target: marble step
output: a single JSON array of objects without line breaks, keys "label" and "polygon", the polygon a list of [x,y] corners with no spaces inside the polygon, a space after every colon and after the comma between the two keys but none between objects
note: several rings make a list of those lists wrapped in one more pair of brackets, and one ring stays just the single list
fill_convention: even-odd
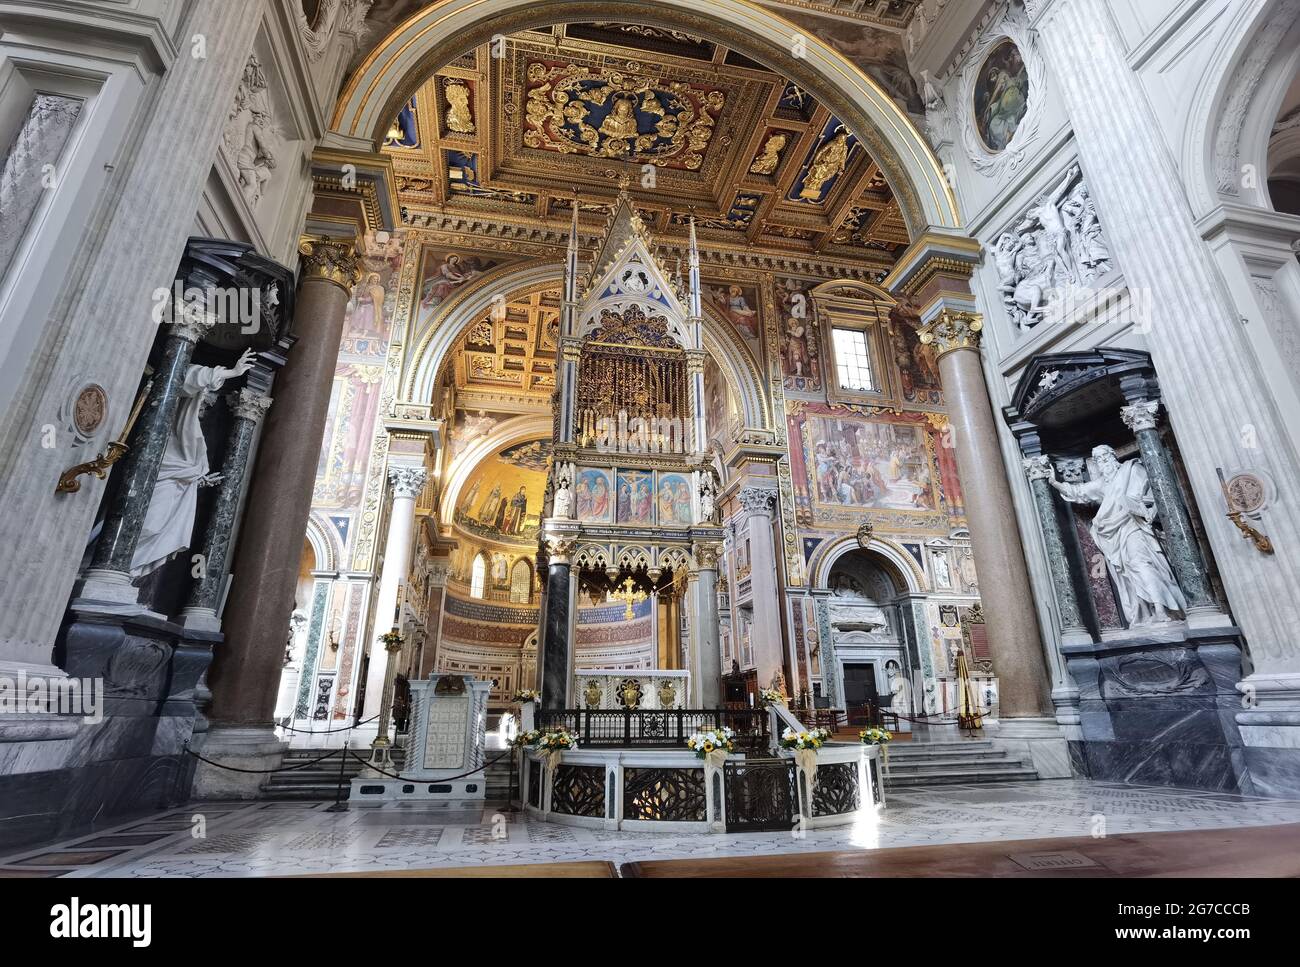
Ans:
[{"label": "marble step", "polygon": [[911,774],[953,771],[984,771],[1002,768],[1020,768],[1025,766],[1022,761],[1004,756],[1000,756],[992,759],[938,758],[930,760],[899,762],[891,757],[889,768],[892,773]]},{"label": "marble step", "polygon": [[900,755],[891,749],[889,753],[889,762],[927,762],[939,759],[959,759],[975,761],[986,760],[997,760],[1005,757],[1006,753],[999,750],[976,750],[972,751],[942,750],[933,750],[918,754]]},{"label": "marble step", "polygon": [[894,774],[886,777],[886,788],[896,788],[974,783],[1017,782],[1038,780],[1038,774],[1033,768],[1011,768],[985,769],[977,771],[954,771],[912,774]]}]

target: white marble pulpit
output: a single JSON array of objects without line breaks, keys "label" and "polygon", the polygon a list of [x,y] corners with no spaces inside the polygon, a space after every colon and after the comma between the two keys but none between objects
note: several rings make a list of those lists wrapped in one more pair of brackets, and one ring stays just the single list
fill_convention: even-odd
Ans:
[{"label": "white marble pulpit", "polygon": [[484,799],[487,775],[483,772],[488,697],[491,689],[491,682],[453,675],[433,675],[429,679],[411,682],[410,728],[401,778],[353,779],[351,801],[460,800]]}]

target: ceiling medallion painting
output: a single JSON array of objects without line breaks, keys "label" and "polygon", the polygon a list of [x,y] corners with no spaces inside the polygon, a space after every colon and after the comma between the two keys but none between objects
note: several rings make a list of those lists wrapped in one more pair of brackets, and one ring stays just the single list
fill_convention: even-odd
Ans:
[{"label": "ceiling medallion painting", "polygon": [[695,171],[700,168],[725,102],[725,93],[675,81],[661,80],[615,71],[605,72],[577,65],[559,65],[537,61],[529,63],[524,143],[530,147],[568,154],[576,153]]}]

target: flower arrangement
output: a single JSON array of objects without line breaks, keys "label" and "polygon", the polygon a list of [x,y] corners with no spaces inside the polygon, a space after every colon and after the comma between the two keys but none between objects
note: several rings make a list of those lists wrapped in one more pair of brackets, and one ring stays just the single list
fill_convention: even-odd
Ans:
[{"label": "flower arrangement", "polygon": [[823,745],[828,734],[825,729],[816,729],[810,732],[805,731],[799,732],[788,726],[781,735],[780,746],[785,749],[815,751]]},{"label": "flower arrangement", "polygon": [[831,740],[832,734],[830,730],[823,727],[819,727],[811,730],[811,734],[817,737],[823,745]]},{"label": "flower arrangement", "polygon": [[687,747],[692,750],[698,759],[705,759],[710,753],[721,751],[729,754],[735,751],[733,739],[735,734],[733,730],[727,727],[715,728],[694,733],[686,741]]},{"label": "flower arrangement", "polygon": [[395,628],[380,636],[380,641],[388,648],[394,648],[403,644],[405,640],[404,636]]},{"label": "flower arrangement", "polygon": [[786,701],[785,697],[779,690],[772,688],[762,688],[759,693],[759,700],[764,707],[776,704],[784,705]]},{"label": "flower arrangement", "polygon": [[513,694],[512,698],[512,702],[518,704],[522,704],[530,702],[537,702],[540,698],[540,693],[532,689],[520,689]]},{"label": "flower arrangement", "polygon": [[540,733],[537,739],[529,744],[535,746],[539,751],[549,753],[575,750],[578,745],[577,738],[565,729],[557,729]]},{"label": "flower arrangement", "polygon": [[892,734],[888,731],[882,728],[872,727],[859,731],[859,737],[863,744],[872,745],[883,745],[892,739]]},{"label": "flower arrangement", "polygon": [[534,729],[519,732],[513,741],[516,746],[526,747],[535,745],[540,738],[542,734],[539,730]]}]

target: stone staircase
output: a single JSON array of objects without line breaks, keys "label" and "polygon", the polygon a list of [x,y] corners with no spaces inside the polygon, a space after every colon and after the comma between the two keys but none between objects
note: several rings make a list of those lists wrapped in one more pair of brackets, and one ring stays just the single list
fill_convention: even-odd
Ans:
[{"label": "stone staircase", "polygon": [[[334,801],[339,790],[340,774],[339,759],[337,755],[312,765],[272,774],[262,787],[262,798],[283,801]],[[490,763],[486,770],[486,801],[506,802],[510,789],[511,758],[507,756],[496,762],[490,761],[501,754],[501,750],[486,750],[485,757]],[[363,765],[354,758],[348,757],[342,768],[343,784],[341,799],[348,800],[350,791],[350,781],[361,772]],[[319,758],[328,750],[293,750],[285,754],[283,766],[293,766]],[[396,748],[392,754],[399,772],[405,758],[404,749]],[[357,751],[358,755],[365,757],[366,751]]]},{"label": "stone staircase", "polygon": [[885,779],[887,788],[895,789],[968,783],[987,783],[1038,780],[1038,773],[1034,768],[1004,751],[995,749],[991,740],[973,739],[949,739],[945,740],[917,740],[891,743],[888,753],[889,763]]},{"label": "stone staircase", "polygon": [[[275,773],[262,785],[262,798],[271,800],[332,801],[337,797],[347,801],[350,791],[350,781],[363,769],[363,764],[351,756],[346,757],[342,770],[343,784],[342,793],[339,797],[340,765],[338,754],[312,765]],[[282,765],[287,768],[318,759],[329,750],[320,749],[291,750],[285,754]],[[404,760],[404,749],[397,748],[392,751],[393,758],[399,769]],[[353,750],[364,759],[368,754],[368,750]]]}]

